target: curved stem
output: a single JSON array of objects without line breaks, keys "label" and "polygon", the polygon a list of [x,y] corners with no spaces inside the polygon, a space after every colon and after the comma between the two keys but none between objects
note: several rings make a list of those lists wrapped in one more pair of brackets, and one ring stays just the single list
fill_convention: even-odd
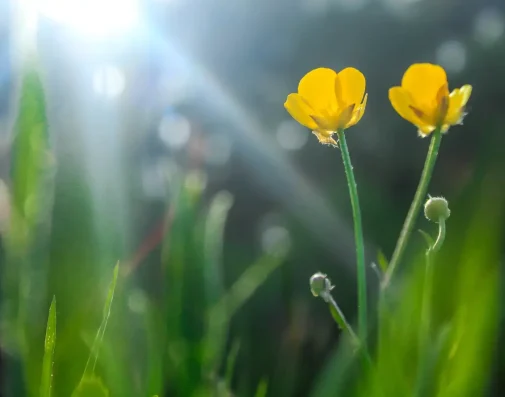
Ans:
[{"label": "curved stem", "polygon": [[439,230],[438,234],[437,239],[434,244],[431,248],[430,250],[435,253],[439,251],[445,241],[446,231],[445,219],[444,218],[440,218],[438,224],[439,226]]},{"label": "curved stem", "polygon": [[406,218],[394,251],[382,284],[383,289],[387,288],[398,265],[401,260],[407,246],[408,240],[412,232],[416,220],[426,195],[436,161],[442,136],[440,128],[434,131],[419,184],[412,203]]},{"label": "curved stem", "polygon": [[344,329],[349,335],[353,343],[359,351],[367,365],[373,367],[372,360],[368,352],[363,340],[358,337],[351,326],[348,322],[340,308],[334,299],[329,291],[323,296],[322,294],[321,296],[331,307],[335,310],[339,318],[338,325]]},{"label": "curved stem", "polygon": [[419,370],[418,383],[416,396],[421,396],[425,391],[425,381],[430,352],[431,338],[431,322],[432,312],[431,314],[433,287],[433,262],[435,254],[439,251],[442,246],[445,239],[446,231],[445,218],[440,218],[438,223],[439,229],[437,239],[433,245],[426,250],[426,262],[424,282],[421,307],[421,325],[419,329]]},{"label": "curved stem", "polygon": [[358,332],[359,338],[366,346],[367,326],[367,296],[366,271],[364,253],[364,241],[363,237],[361,215],[357,187],[354,176],[353,169],[343,129],[337,131],[339,141],[346,175],[348,184],[351,203],[353,216],[355,241],[356,245],[357,269],[358,295]]},{"label": "curved stem", "polygon": [[361,342],[351,326],[348,322],[346,318],[338,305],[329,292],[323,298],[336,312],[339,318],[338,325],[342,327],[349,335],[356,346],[361,346]]}]

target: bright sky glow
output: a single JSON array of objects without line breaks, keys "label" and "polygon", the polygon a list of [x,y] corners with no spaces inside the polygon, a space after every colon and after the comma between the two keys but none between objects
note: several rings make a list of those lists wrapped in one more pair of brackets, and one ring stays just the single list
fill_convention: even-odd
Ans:
[{"label": "bright sky glow", "polygon": [[139,20],[139,9],[138,0],[33,0],[38,11],[45,16],[69,27],[84,35],[95,38],[101,38],[115,35],[127,32],[135,28]]},{"label": "bright sky glow", "polygon": [[113,98],[117,97],[122,94],[125,88],[126,83],[126,79],[124,73],[119,69],[113,66],[107,66],[99,68],[94,74],[93,77],[93,88],[96,93],[102,96],[109,98]]}]

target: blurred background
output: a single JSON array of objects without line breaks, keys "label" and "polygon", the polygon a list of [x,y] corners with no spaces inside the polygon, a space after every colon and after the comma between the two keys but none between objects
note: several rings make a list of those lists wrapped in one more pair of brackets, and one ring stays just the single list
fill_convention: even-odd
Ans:
[{"label": "blurred background", "polygon": [[[429,194],[446,196],[453,210],[447,232],[464,231],[467,217],[480,195],[478,187],[492,172],[494,189],[485,190],[496,214],[503,212],[505,100],[505,4],[498,0],[100,0],[3,0],[0,4],[0,227],[6,230],[12,212],[7,198],[14,182],[12,175],[16,117],[22,76],[23,44],[34,30],[46,105],[48,188],[40,197],[48,212],[37,228],[37,243],[30,248],[30,292],[26,294],[28,339],[41,344],[27,353],[28,361],[19,360],[4,336],[2,343],[2,391],[4,396],[24,396],[22,362],[32,362],[28,378],[38,382],[49,303],[56,294],[58,324],[55,357],[55,395],[69,395],[79,381],[101,314],[114,264],[120,260],[121,275],[101,357],[115,364],[101,369],[101,375],[112,396],[161,394],[163,387],[171,395],[189,395],[195,370],[188,359],[186,384],[161,387],[169,370],[163,363],[152,369],[154,355],[165,346],[157,339],[165,330],[152,324],[176,322],[191,314],[179,337],[199,339],[202,284],[190,277],[209,273],[199,259],[201,215],[218,200],[227,211],[219,263],[219,283],[227,291],[246,270],[265,257],[279,262],[232,317],[224,351],[236,353],[235,370],[229,384],[238,396],[252,396],[263,379],[268,381],[268,396],[308,396],[341,336],[322,301],[312,298],[307,280],[318,270],[328,274],[335,286],[334,296],[353,323],[356,315],[355,256],[350,203],[339,151],[319,144],[312,134],[292,120],[282,106],[288,93],[295,92],[301,76],[320,65],[338,70],[352,65],[367,76],[368,108],[361,122],[346,132],[360,193],[368,263],[373,263],[380,248],[389,258],[417,185],[430,140],[418,138],[416,128],[397,116],[386,97],[389,87],[399,85],[404,71],[414,62],[436,62],[446,69],[451,90],[467,83],[474,87],[463,126],[453,127],[444,138]],[[175,311],[164,298],[183,277],[187,286]],[[179,255],[180,270],[191,275],[167,278],[166,254]],[[502,366],[496,360],[489,393],[500,397]],[[411,257],[424,249],[423,240],[414,234],[408,251]],[[378,281],[371,268],[369,274],[370,301],[375,303]],[[2,272],[9,268],[8,251],[2,238]],[[2,302],[5,317],[14,298],[7,291]],[[422,218],[418,225],[434,234],[435,228]],[[180,350],[168,346],[172,357],[187,357]],[[164,316],[150,312],[149,307],[165,307]],[[227,361],[223,358],[217,366],[224,373]],[[40,11],[36,31],[33,9]]]}]

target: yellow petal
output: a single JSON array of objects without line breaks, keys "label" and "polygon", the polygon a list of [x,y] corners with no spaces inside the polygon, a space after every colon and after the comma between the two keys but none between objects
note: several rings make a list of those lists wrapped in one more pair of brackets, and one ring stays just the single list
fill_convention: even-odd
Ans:
[{"label": "yellow petal", "polygon": [[345,110],[342,110],[338,117],[338,128],[346,128],[350,123],[353,117],[356,106],[357,105],[353,104],[343,109]]},{"label": "yellow petal", "polygon": [[298,87],[298,94],[302,96],[310,105],[315,110],[319,113],[320,111],[335,108],[337,107],[337,101],[335,91],[335,82],[337,78],[336,72],[327,68],[319,68],[311,71],[304,76],[301,80]]},{"label": "yellow petal", "polygon": [[412,105],[412,99],[409,93],[402,87],[394,87],[389,90],[389,98],[391,103],[393,107],[399,115],[405,119],[418,127],[427,125],[425,121],[421,120],[414,110],[416,107]]},{"label": "yellow petal", "polygon": [[440,66],[427,63],[420,64],[413,64],[408,68],[403,77],[401,86],[410,93],[411,96],[417,107],[427,113],[431,113],[436,105],[437,95],[441,87],[447,84],[447,77],[444,69]]},{"label": "yellow petal", "polygon": [[317,128],[317,124],[315,122],[311,117],[311,113],[313,115],[316,113],[299,94],[292,94],[288,95],[287,99],[284,105],[286,109],[293,118],[299,123],[312,130]]},{"label": "yellow petal", "polygon": [[339,72],[336,81],[335,90],[341,107],[346,107],[353,104],[357,105],[361,103],[365,94],[366,82],[364,75],[358,70],[354,68],[346,68]]},{"label": "yellow petal", "polygon": [[449,108],[445,119],[445,123],[452,125],[460,123],[464,113],[464,109],[470,97],[473,88],[469,85],[465,85],[459,89],[456,89],[452,91],[449,97]]},{"label": "yellow petal", "polygon": [[366,93],[363,100],[363,103],[356,109],[355,109],[352,117],[350,123],[344,128],[348,128],[358,123],[361,119],[364,113],[366,108],[367,100],[368,95]]},{"label": "yellow petal", "polygon": [[316,115],[312,115],[311,118],[313,119],[317,126],[318,127],[313,129],[319,131],[324,131],[328,133],[334,133],[338,128],[338,119],[318,116]]}]

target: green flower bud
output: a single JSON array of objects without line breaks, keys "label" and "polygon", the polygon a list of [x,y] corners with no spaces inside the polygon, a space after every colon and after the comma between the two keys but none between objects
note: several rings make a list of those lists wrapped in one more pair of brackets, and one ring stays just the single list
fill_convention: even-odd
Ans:
[{"label": "green flower bud", "polygon": [[312,294],[316,297],[322,296],[323,298],[330,292],[333,287],[330,281],[325,274],[318,272],[313,275],[310,279],[310,286]]},{"label": "green flower bud", "polygon": [[440,219],[446,220],[450,215],[450,210],[448,206],[448,202],[442,197],[430,197],[426,202],[424,208],[424,212],[427,219],[434,222],[438,223]]}]

